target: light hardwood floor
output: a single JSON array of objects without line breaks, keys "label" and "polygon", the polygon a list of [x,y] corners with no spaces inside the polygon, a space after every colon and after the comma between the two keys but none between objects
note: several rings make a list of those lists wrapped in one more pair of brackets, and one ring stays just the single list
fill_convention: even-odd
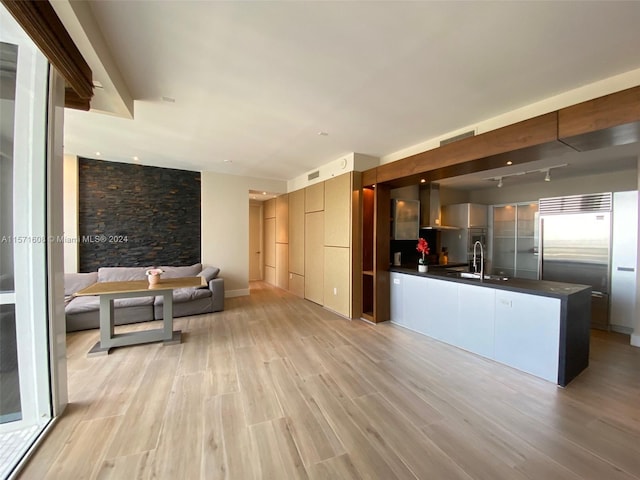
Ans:
[{"label": "light hardwood floor", "polygon": [[343,319],[318,306],[261,283],[255,283],[250,297],[227,299],[225,312],[175,320],[183,335],[183,344],[170,346],[153,344],[116,349],[109,357],[87,358],[86,353],[97,339],[98,331],[68,334],[69,407],[20,476],[25,479],[295,479],[525,479],[640,479],[640,350],[628,346],[628,337],[594,331],[590,367],[565,389],[391,324],[372,325]]}]

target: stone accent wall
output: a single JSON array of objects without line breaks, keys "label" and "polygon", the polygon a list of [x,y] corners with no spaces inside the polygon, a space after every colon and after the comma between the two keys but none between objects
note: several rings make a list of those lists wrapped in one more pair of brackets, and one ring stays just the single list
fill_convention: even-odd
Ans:
[{"label": "stone accent wall", "polygon": [[79,272],[95,271],[102,266],[188,265],[201,262],[201,181],[199,172],[145,166],[79,158]]}]

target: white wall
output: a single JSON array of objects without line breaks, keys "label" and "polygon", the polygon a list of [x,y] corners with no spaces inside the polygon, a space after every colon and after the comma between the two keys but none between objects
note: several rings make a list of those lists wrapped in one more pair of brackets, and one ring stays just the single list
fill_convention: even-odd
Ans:
[{"label": "white wall", "polygon": [[201,172],[202,232],[202,262],[207,265],[220,267],[221,275],[225,280],[226,297],[249,294],[249,264],[248,260],[249,238],[249,189],[285,194],[287,186],[285,181],[270,180],[221,174],[210,172]]},{"label": "white wall", "polygon": [[65,240],[64,247],[64,273],[74,273],[78,272],[78,243],[71,240],[78,239],[78,186],[79,182],[78,171],[78,158],[74,155],[64,155],[63,172],[63,212],[64,220],[63,227]]}]

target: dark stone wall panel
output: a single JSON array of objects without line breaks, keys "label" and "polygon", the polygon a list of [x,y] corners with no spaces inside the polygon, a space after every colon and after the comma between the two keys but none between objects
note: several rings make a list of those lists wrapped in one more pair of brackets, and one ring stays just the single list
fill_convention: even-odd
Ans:
[{"label": "dark stone wall panel", "polygon": [[79,268],[81,272],[96,271],[100,266],[187,265],[201,262],[201,184],[199,172],[145,166],[79,158]]}]

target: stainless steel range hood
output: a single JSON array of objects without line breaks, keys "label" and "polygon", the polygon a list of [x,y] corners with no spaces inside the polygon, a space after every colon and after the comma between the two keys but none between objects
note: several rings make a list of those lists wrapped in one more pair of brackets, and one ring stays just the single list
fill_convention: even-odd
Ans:
[{"label": "stainless steel range hood", "polygon": [[440,185],[436,183],[432,183],[420,187],[421,223],[420,229],[451,230],[459,230],[459,227],[441,225]]}]

